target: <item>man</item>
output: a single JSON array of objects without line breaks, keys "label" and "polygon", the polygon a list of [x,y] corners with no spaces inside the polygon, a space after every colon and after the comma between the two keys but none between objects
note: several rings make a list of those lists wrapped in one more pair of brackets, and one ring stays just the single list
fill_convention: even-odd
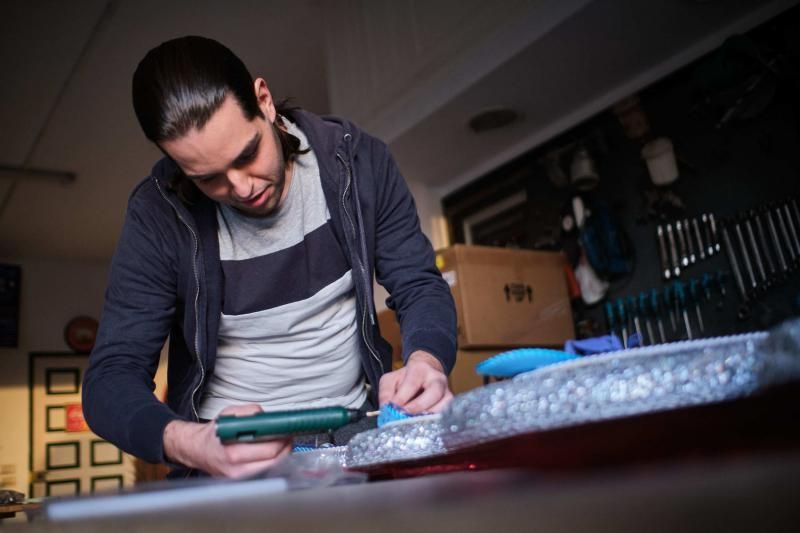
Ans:
[{"label": "man", "polygon": [[[123,230],[114,258],[98,337],[84,381],[84,412],[91,429],[124,450],[152,462],[166,462],[218,476],[243,477],[265,469],[291,451],[288,439],[222,446],[210,421],[220,415],[334,405],[361,409],[392,402],[412,413],[441,411],[452,397],[445,379],[455,359],[455,313],[450,291],[435,267],[431,246],[420,230],[414,202],[385,145],[344,120],[319,117],[298,109],[285,109],[275,103],[263,78],[252,79],[243,63],[223,45],[198,36],[171,40],[148,52],[133,77],[133,107],[146,136],[166,155],[132,193]],[[404,368],[391,372],[391,349],[378,332],[372,293],[373,275],[391,294],[386,304],[396,311],[402,329]],[[169,335],[167,406],[157,401],[151,393],[160,350]],[[343,444],[360,426],[334,434],[334,444]]]}]

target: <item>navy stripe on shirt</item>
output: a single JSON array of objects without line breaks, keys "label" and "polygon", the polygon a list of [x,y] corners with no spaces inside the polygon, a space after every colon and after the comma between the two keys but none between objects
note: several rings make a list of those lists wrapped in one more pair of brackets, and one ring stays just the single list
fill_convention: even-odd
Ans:
[{"label": "navy stripe on shirt", "polygon": [[237,283],[226,283],[226,293],[224,298],[223,313],[227,315],[241,315],[265,310],[307,299],[344,275],[350,268],[334,235],[329,221],[305,235],[303,241],[291,247],[266,255],[244,260],[222,260],[223,271],[226,279],[241,280]]}]

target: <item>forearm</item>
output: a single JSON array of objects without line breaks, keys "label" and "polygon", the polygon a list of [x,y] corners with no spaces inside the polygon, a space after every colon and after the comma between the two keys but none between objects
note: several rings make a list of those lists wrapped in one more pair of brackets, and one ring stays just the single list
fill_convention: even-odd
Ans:
[{"label": "forearm", "polygon": [[198,442],[200,438],[200,433],[203,429],[202,424],[178,420],[173,420],[165,426],[162,439],[164,454],[166,461],[191,467],[196,467],[192,458],[196,453],[191,444]]},{"label": "forearm", "polygon": [[[273,465],[291,451],[291,437],[260,442],[222,444],[216,433],[216,426],[215,422],[199,423],[175,420],[167,424],[164,429],[162,438],[164,453],[168,461],[201,470],[214,476],[237,478],[252,476]],[[262,411],[259,406],[251,404],[229,407],[219,414],[239,416],[253,414]]]},{"label": "forearm", "polygon": [[83,384],[83,405],[84,415],[92,431],[112,443],[126,452],[153,463],[159,463],[164,461],[162,441],[161,437],[165,426],[171,421],[177,419],[178,415],[155,397],[148,387],[131,378],[129,373],[125,376],[114,376],[108,373],[104,373],[90,367]]}]

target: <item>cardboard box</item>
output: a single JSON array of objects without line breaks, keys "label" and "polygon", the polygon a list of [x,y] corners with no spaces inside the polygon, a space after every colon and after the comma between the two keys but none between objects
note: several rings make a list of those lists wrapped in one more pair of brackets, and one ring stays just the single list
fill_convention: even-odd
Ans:
[{"label": "cardboard box", "polygon": [[456,395],[484,385],[484,377],[476,373],[475,369],[477,364],[493,356],[507,350],[503,349],[495,349],[491,350],[458,350],[455,365],[448,379],[451,391]]},{"label": "cardboard box", "polygon": [[451,288],[456,304],[458,319],[458,342],[461,349],[539,346],[561,347],[566,339],[574,338],[574,328],[564,271],[565,259],[561,253],[462,245],[455,245],[437,253],[437,265]]}]

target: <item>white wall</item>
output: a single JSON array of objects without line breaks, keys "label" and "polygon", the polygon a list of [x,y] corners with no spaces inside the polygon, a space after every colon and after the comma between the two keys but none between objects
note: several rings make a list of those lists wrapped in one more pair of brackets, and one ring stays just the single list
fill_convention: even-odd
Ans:
[{"label": "white wall", "polygon": [[[0,348],[0,434],[0,486],[28,494],[29,444],[29,352],[71,352],[63,338],[64,327],[71,318],[82,314],[100,319],[109,268],[109,261],[93,262],[38,260],[16,260],[0,257],[0,263],[20,265],[22,269],[19,343],[18,348]],[[162,353],[162,361],[155,379],[157,386],[154,394],[162,398],[166,379],[166,348]]]},{"label": "white wall", "polygon": [[72,318],[79,315],[88,315],[99,319],[101,311],[108,270],[107,263],[34,260],[16,261],[8,258],[0,259],[2,263],[20,265],[22,269],[19,343],[18,348],[0,348],[0,432],[0,486],[28,493],[29,396],[28,353],[41,351],[70,352],[63,338],[64,325]]},{"label": "white wall", "polygon": [[349,0],[341,2],[322,3],[328,20],[325,46],[330,100],[333,113],[347,117],[386,142],[391,142],[440,107],[587,4],[589,0],[503,0],[501,9],[494,3],[481,0],[439,0],[435,2],[421,2],[413,0]]}]

